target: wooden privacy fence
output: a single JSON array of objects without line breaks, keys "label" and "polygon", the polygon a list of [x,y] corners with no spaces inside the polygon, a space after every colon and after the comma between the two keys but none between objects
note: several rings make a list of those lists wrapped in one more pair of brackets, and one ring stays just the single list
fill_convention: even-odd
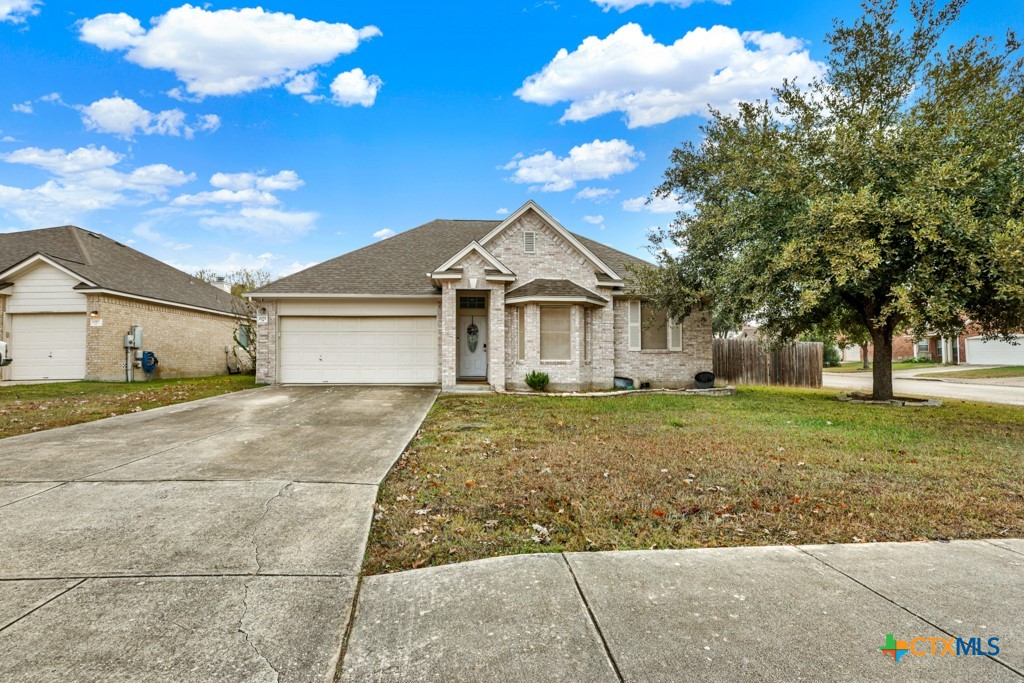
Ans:
[{"label": "wooden privacy fence", "polygon": [[819,342],[801,342],[788,345],[774,350],[760,346],[757,341],[748,339],[713,339],[713,371],[717,379],[733,384],[783,385],[820,388],[822,384],[823,344]]}]

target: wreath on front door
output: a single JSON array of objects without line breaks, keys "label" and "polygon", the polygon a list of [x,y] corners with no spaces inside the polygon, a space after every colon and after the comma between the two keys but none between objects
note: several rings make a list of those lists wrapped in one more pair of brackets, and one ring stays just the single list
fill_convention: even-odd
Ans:
[{"label": "wreath on front door", "polygon": [[471,322],[467,328],[467,344],[468,348],[471,353],[475,352],[478,344],[479,334],[479,329],[474,320],[471,320]]}]

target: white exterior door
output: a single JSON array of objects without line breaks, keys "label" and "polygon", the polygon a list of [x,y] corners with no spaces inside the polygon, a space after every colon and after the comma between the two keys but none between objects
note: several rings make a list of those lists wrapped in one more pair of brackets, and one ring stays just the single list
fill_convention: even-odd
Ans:
[{"label": "white exterior door", "polygon": [[437,317],[309,317],[287,316],[280,318],[279,378],[282,383],[327,384],[433,384],[438,382]]},{"label": "white exterior door", "polygon": [[10,367],[11,380],[82,380],[85,375],[86,331],[87,317],[80,313],[58,313],[54,314],[11,314],[11,342],[8,353],[15,360]]},{"label": "white exterior door", "polygon": [[[465,378],[487,378],[487,320],[486,315],[459,315],[457,334],[458,340],[459,368],[458,377]],[[471,332],[470,325],[475,325],[477,329],[475,336]]]},{"label": "white exterior door", "polygon": [[985,341],[983,337],[971,337],[966,340],[966,362],[970,364],[995,365],[1024,365],[1024,335],[1016,335],[1017,346],[1000,340]]}]

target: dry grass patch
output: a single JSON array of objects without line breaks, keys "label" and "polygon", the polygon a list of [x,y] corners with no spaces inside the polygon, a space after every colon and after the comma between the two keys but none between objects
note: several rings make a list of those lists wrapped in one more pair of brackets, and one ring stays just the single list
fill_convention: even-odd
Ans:
[{"label": "dry grass patch", "polygon": [[253,376],[236,375],[198,378],[158,380],[143,383],[69,382],[16,385],[0,387],[0,438],[76,424],[130,412],[135,412],[255,387]]},{"label": "dry grass patch", "polygon": [[952,401],[938,410],[840,404],[825,391],[744,388],[728,399],[659,395],[583,399],[494,396],[443,396],[438,400],[418,437],[381,488],[364,569],[370,574],[516,553],[990,537],[1024,535],[1024,408]]}]

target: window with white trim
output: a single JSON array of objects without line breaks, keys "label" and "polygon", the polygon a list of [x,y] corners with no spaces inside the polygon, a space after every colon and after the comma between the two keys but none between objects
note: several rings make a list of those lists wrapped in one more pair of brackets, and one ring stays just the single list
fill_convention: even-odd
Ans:
[{"label": "window with white trim", "polygon": [[536,253],[536,231],[524,231],[523,235],[524,239],[524,253]]},{"label": "window with white trim", "polygon": [[540,306],[540,360],[563,361],[571,359],[571,308],[567,306]]}]

